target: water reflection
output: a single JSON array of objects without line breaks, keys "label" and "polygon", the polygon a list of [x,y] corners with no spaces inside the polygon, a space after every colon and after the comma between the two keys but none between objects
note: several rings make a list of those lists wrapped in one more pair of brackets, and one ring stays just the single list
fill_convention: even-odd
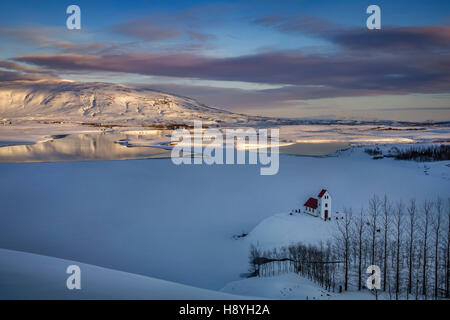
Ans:
[{"label": "water reflection", "polygon": [[[122,134],[96,133],[90,134],[80,134],[53,136],[49,140],[30,145],[17,145],[0,147],[0,162],[23,162],[66,161],[113,160],[139,159],[146,158],[163,158],[170,157],[170,151],[159,147],[157,136],[154,140],[148,137],[142,138],[147,142],[147,146],[143,147],[137,146],[129,147],[127,143],[130,136]],[[155,146],[148,146],[152,140]],[[136,139],[136,135],[131,138]]]}]

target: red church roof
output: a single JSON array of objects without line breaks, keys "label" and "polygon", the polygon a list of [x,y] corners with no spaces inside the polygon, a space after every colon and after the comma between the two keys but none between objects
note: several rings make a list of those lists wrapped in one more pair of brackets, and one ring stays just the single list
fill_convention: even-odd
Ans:
[{"label": "red church roof", "polygon": [[317,209],[318,205],[318,200],[314,198],[310,197],[312,198],[310,198],[305,202],[304,206],[314,209]]},{"label": "red church roof", "polygon": [[328,191],[326,189],[322,189],[318,196],[320,198]]}]

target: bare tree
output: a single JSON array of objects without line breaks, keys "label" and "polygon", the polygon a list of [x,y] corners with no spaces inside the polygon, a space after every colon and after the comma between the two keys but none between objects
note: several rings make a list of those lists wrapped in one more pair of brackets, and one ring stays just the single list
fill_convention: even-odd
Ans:
[{"label": "bare tree", "polygon": [[371,236],[371,265],[375,265],[376,246],[377,222],[377,218],[379,213],[380,207],[380,201],[379,199],[375,194],[369,201],[370,226]]},{"label": "bare tree", "polygon": [[416,223],[416,204],[414,199],[412,199],[408,208],[409,220],[409,240],[408,247],[409,245],[408,266],[408,284],[407,295],[411,294],[412,292],[412,285],[413,287],[412,278],[413,274],[414,246],[414,235]]},{"label": "bare tree", "polygon": [[250,267],[249,271],[250,271],[252,276],[260,276],[260,264],[259,260],[261,257],[261,253],[259,249],[254,245],[252,244],[250,248],[249,261]]},{"label": "bare tree", "polygon": [[391,209],[391,206],[388,199],[386,195],[385,195],[383,199],[382,207],[383,213],[383,230],[384,234],[383,241],[383,291],[386,291],[386,286],[388,270],[387,271],[388,266],[387,262],[388,258],[388,241],[389,227],[390,221],[389,217]]},{"label": "bare tree", "polygon": [[442,202],[440,198],[438,197],[435,203],[436,210],[436,214],[433,220],[433,226],[435,239],[434,270],[434,298],[437,299],[438,295],[438,291],[439,269],[439,254],[440,236],[441,216],[442,206]]},{"label": "bare tree", "polygon": [[395,294],[396,300],[398,300],[400,289],[400,260],[401,252],[402,230],[402,224],[403,208],[403,204],[401,201],[397,204],[395,220],[396,232],[396,254],[395,267],[396,265],[395,272]]},{"label": "bare tree", "polygon": [[432,204],[429,200],[425,200],[423,206],[424,221],[423,222],[423,261],[422,284],[422,294],[426,300],[427,294],[427,275],[428,253],[428,232],[430,213],[432,208]]},{"label": "bare tree", "polygon": [[338,220],[337,226],[339,233],[339,237],[343,245],[344,269],[344,290],[348,290],[349,266],[350,251],[351,235],[352,211],[344,208],[344,220]]},{"label": "bare tree", "polygon": [[358,264],[358,290],[361,290],[362,286],[362,274],[363,244],[363,240],[365,221],[363,210],[361,209],[359,217],[360,218],[355,220],[355,233],[357,237],[356,242],[357,246]]},{"label": "bare tree", "polygon": [[[415,269],[414,274],[415,272],[415,299],[418,300],[419,294],[419,289],[420,279],[419,275],[422,262],[422,250],[418,249],[417,248],[417,253],[415,256],[417,257],[415,262],[414,262],[416,266]],[[419,245],[421,245],[421,241],[419,241]]]}]

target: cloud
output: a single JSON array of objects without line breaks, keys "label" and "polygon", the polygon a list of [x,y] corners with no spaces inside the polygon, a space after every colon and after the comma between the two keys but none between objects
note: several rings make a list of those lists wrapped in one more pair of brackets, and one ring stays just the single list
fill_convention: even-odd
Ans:
[{"label": "cloud", "polygon": [[115,54],[124,53],[136,47],[138,45],[134,42],[120,43],[105,42],[85,41],[77,42],[69,41],[63,40],[65,41],[59,41],[48,45],[48,47],[56,50],[63,53],[76,54]]},{"label": "cloud", "polygon": [[[214,48],[211,42],[216,39],[215,35],[195,30],[190,26],[184,25],[188,19],[186,16],[181,15],[178,20],[173,17],[153,17],[134,19],[126,21],[108,28],[107,31],[120,34],[140,41],[144,41],[146,49],[156,50],[160,52],[186,52],[201,51]],[[75,51],[70,51],[70,53],[80,53]]]},{"label": "cloud", "polygon": [[331,31],[338,29],[342,29],[342,27],[325,20],[315,17],[307,15],[301,14],[297,14],[286,17],[278,14],[274,14],[258,18],[253,20],[252,22],[261,26],[273,28],[285,33],[302,34],[319,35],[323,35]]},{"label": "cloud", "polygon": [[175,28],[169,27],[164,27],[156,26],[151,18],[142,18],[138,19],[134,19],[125,21],[110,28],[110,31],[137,39],[148,41],[155,41],[171,39],[180,36],[181,32]]},{"label": "cloud", "polygon": [[0,82],[6,81],[27,80],[36,80],[49,79],[48,77],[44,77],[40,75],[29,74],[25,74],[20,72],[4,71],[0,70]]},{"label": "cloud", "polygon": [[13,62],[5,61],[0,61],[0,68],[21,71],[28,73],[43,74],[50,74],[54,73],[52,71],[39,68],[34,68],[18,64]]},{"label": "cloud", "polygon": [[171,84],[158,84],[150,86],[151,88],[184,96],[192,97],[208,105],[222,108],[235,109],[239,110],[244,107],[245,109],[256,108],[261,109],[288,106],[296,106],[300,105],[302,100],[325,98],[346,97],[354,97],[364,95],[381,95],[386,93],[382,91],[370,90],[338,89],[330,87],[310,86],[285,86],[280,88],[256,90],[247,90],[235,88],[227,88],[207,86],[202,86]]},{"label": "cloud", "polygon": [[10,41],[14,42],[25,43],[33,44],[38,46],[43,43],[55,41],[55,39],[47,36],[44,34],[48,34],[49,29],[28,29],[30,28],[14,29],[0,27],[0,36],[5,38]]},{"label": "cloud", "polygon": [[132,74],[206,80],[233,81],[283,85],[283,90],[259,91],[253,97],[257,101],[261,97],[271,94],[278,99],[313,99],[326,97],[365,96],[385,94],[440,93],[450,91],[450,26],[385,27],[381,30],[368,30],[363,28],[343,27],[314,17],[302,16],[283,17],[277,14],[253,20],[255,24],[276,29],[282,32],[305,34],[327,40],[334,45],[333,52],[327,49],[314,52],[299,50],[279,50],[269,49],[251,54],[228,57],[215,57],[198,54],[215,37],[202,32],[157,26],[148,19],[129,20],[112,28],[116,32],[151,41],[172,39],[176,37],[189,37],[189,42],[174,42],[164,46],[156,44],[151,52],[133,52],[138,46],[100,42],[79,42],[61,41],[53,42],[47,45],[64,54],[34,54],[12,58],[16,62],[25,63],[62,73],[93,74],[100,72],[119,72]]},{"label": "cloud", "polygon": [[315,17],[300,14],[288,16],[270,15],[253,20],[253,23],[266,27],[275,29],[283,33],[309,35],[327,40],[343,49],[351,50],[382,51],[387,51],[391,53],[395,50],[402,50],[415,51],[419,53],[431,50],[447,50],[447,54],[450,47],[450,26],[412,26],[406,27],[384,26],[379,30],[368,30],[365,26],[357,27],[348,27],[332,23]]},{"label": "cloud", "polygon": [[323,86],[344,89],[378,91],[400,93],[420,92],[424,93],[449,91],[450,87],[450,60],[448,55],[441,55],[431,58],[426,56],[418,57],[405,55],[355,56],[345,54],[332,56],[316,54],[305,55],[297,51],[275,51],[227,58],[216,58],[190,54],[139,53],[116,55],[78,55],[72,54],[48,55],[34,55],[17,57],[12,60],[66,72],[77,71],[93,72],[98,71],[125,72],[138,74],[229,81],[239,81],[272,84]]},{"label": "cloud", "polygon": [[[9,61],[0,61],[0,82],[4,81],[27,80],[32,80],[53,79],[57,78],[53,71],[40,68],[36,68],[23,65]],[[7,70],[1,70],[5,68]]]},{"label": "cloud", "polygon": [[13,43],[22,45],[27,44],[35,46],[38,50],[50,50],[63,53],[92,54],[103,54],[107,53],[111,54],[115,54],[127,52],[137,46],[137,42],[117,42],[117,43],[105,41],[73,41],[85,37],[91,37],[95,35],[95,33],[84,32],[83,37],[80,34],[75,33],[68,37],[67,30],[63,28],[49,28],[37,27],[32,29],[26,28],[12,29],[14,28],[4,28],[0,27],[0,38],[4,38],[6,43]]},{"label": "cloud", "polygon": [[212,40],[216,38],[214,35],[200,32],[191,31],[187,31],[187,33],[191,39],[201,41],[207,41]]},{"label": "cloud", "polygon": [[450,26],[426,26],[422,27],[386,27],[379,30],[370,30],[363,28],[350,30],[346,32],[340,31],[332,32],[326,37],[335,43],[345,48],[355,50],[376,50],[392,52],[397,50],[412,51],[422,54],[427,51],[441,51],[446,50],[448,55],[450,48]]}]

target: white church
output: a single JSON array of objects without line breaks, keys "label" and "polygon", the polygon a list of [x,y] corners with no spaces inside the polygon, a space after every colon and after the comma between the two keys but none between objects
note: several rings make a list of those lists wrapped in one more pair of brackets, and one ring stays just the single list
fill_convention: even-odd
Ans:
[{"label": "white church", "polygon": [[325,220],[331,219],[331,198],[330,194],[326,189],[322,189],[316,198],[310,197],[304,204],[303,211],[308,214],[321,218]]}]

